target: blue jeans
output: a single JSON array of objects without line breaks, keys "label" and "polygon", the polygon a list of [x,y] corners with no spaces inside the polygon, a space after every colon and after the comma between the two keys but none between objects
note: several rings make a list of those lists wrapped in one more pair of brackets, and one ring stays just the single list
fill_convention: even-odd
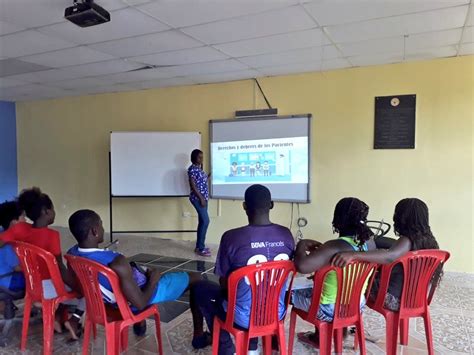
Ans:
[{"label": "blue jeans", "polygon": [[206,207],[202,207],[199,200],[192,200],[191,202],[197,212],[198,216],[197,239],[196,244],[196,248],[201,251],[205,248],[205,240],[208,227],[210,222],[209,218],[207,204]]}]

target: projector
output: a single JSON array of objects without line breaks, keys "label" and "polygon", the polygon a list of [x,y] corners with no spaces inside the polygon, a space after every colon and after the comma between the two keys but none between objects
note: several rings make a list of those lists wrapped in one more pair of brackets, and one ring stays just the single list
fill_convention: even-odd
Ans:
[{"label": "projector", "polygon": [[103,8],[93,2],[93,0],[85,0],[79,3],[75,2],[73,6],[66,8],[64,17],[69,21],[80,27],[89,27],[99,25],[110,21],[110,13]]}]

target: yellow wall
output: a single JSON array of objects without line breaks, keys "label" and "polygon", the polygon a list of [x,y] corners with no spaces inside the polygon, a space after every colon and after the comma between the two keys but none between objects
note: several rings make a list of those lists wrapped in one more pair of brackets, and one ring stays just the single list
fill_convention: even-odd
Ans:
[{"label": "yellow wall", "polygon": [[[391,220],[394,206],[401,198],[415,196],[425,200],[430,207],[432,228],[442,248],[451,251],[452,257],[447,269],[473,272],[473,170],[474,56],[430,61],[260,79],[271,103],[283,114],[312,113],[314,117],[312,136],[312,204],[301,206],[301,214],[309,219],[309,224],[303,231],[305,236],[325,240],[332,238],[331,221],[334,205],[342,196],[356,196],[367,202],[371,208],[370,217]],[[232,117],[235,110],[264,106],[263,100],[257,95],[252,80],[228,83],[192,86],[21,103],[17,104],[19,177],[19,187],[38,185],[50,194],[56,205],[58,225],[66,226],[68,216],[77,209],[86,207],[99,211],[108,227],[108,155],[109,131],[117,130],[202,131],[205,154],[208,149],[208,119]],[[395,94],[417,94],[416,150],[373,150],[374,97]],[[155,228],[166,229],[193,228],[196,218],[183,218],[181,213],[193,210],[184,198],[159,200],[122,200],[116,202],[114,229]],[[224,230],[246,223],[240,202],[222,201],[220,217],[216,201],[211,201],[210,210],[212,220],[207,240],[217,243]],[[290,204],[278,204],[273,213],[273,221],[286,225],[290,224]],[[193,235],[175,235],[174,238],[192,238]]]}]

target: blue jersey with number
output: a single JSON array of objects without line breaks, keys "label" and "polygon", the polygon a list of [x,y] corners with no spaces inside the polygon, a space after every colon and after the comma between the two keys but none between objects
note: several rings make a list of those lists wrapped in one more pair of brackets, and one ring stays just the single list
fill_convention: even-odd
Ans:
[{"label": "blue jersey with number", "polygon": [[[223,235],[221,241],[216,261],[215,274],[221,277],[227,277],[234,271],[245,266],[270,261],[292,260],[295,246],[293,237],[289,229],[283,226],[275,224],[268,225],[250,225],[228,231]],[[238,286],[235,314],[235,321],[239,326],[247,328],[249,323],[251,308],[251,290],[248,284],[243,281]],[[279,315],[281,319],[286,312],[284,300],[285,290],[283,290],[280,300]],[[225,303],[223,308],[228,309]]]}]

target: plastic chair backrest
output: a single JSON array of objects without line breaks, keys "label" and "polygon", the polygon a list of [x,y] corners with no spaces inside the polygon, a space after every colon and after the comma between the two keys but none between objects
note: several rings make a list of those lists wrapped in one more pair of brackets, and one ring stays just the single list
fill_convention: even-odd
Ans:
[{"label": "plastic chair backrest", "polygon": [[49,252],[37,246],[22,242],[11,242],[20,262],[22,270],[24,274],[27,293],[29,294],[33,301],[39,301],[43,300],[43,287],[42,282],[43,278],[40,271],[40,263],[46,265],[50,278],[55,288],[58,297],[60,297],[67,294],[59,269],[58,263],[55,256]]},{"label": "plastic chair backrest", "polygon": [[106,278],[110,284],[123,320],[130,319],[133,315],[123,294],[120,287],[120,282],[116,273],[111,269],[99,263],[85,258],[69,255],[65,255],[68,264],[73,270],[81,285],[82,293],[85,298],[89,320],[94,323],[105,325],[107,322],[107,315],[105,306],[106,304],[103,298],[99,281],[99,274]]},{"label": "plastic chair backrest", "polygon": [[392,270],[396,265],[400,265],[403,269],[404,280],[402,290],[400,302],[400,314],[422,311],[430,304],[433,294],[432,283],[433,275],[440,265],[448,260],[450,256],[449,252],[441,250],[429,250],[424,250],[412,251],[390,264],[382,266],[381,271],[381,275],[380,286],[376,302],[374,307],[379,309],[383,308],[385,294],[387,293],[390,281],[390,277]]},{"label": "plastic chair backrest", "polygon": [[[265,328],[277,326],[279,321],[279,303],[282,290],[291,290],[293,279],[296,272],[294,265],[291,261],[272,261],[246,266],[232,272],[228,279],[228,310],[235,310],[239,283],[246,283],[250,288],[252,298],[249,328],[249,332],[265,331]],[[234,322],[234,311],[228,311],[226,319],[226,326],[232,329]],[[289,297],[285,298],[285,310],[288,307]]]},{"label": "plastic chair backrest", "polygon": [[364,291],[364,286],[370,287],[376,264],[362,261],[355,261],[342,268],[331,266],[327,266],[317,271],[314,277],[314,285],[311,305],[308,311],[308,318],[316,320],[318,311],[320,304],[320,300],[324,285],[324,281],[330,272],[335,272],[337,280],[337,296],[336,294],[334,317],[333,322],[335,326],[340,322],[345,322],[349,323],[357,319],[360,314],[360,304],[362,295]]}]

